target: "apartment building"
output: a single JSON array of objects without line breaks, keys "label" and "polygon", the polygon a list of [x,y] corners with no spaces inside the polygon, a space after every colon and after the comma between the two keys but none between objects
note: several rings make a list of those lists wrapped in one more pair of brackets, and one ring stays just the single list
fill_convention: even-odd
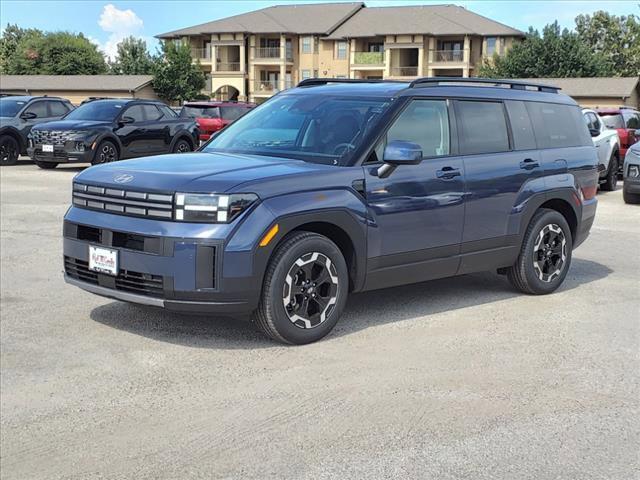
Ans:
[{"label": "apartment building", "polygon": [[504,54],[513,43],[525,36],[522,32],[454,5],[379,7],[369,8],[363,3],[329,3],[275,6],[158,35],[160,40],[186,43],[191,46],[194,62],[198,62],[207,76],[206,93],[220,100],[234,99],[260,102],[281,90],[289,88],[305,78],[411,79],[420,76],[452,76],[467,77],[475,75],[483,59]]}]

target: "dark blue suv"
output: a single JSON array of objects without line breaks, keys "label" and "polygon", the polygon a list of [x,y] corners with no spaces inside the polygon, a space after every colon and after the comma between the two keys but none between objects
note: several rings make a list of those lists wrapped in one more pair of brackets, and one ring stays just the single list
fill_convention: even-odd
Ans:
[{"label": "dark blue suv", "polygon": [[350,293],[488,270],[507,275],[514,287],[527,294],[547,294],[559,287],[569,270],[573,249],[586,239],[595,216],[598,179],[597,156],[577,103],[553,87],[497,80],[429,78],[407,83],[320,79],[307,80],[276,96],[217,134],[198,153],[152,157],[91,167],[73,179],[73,203],[64,220],[64,262],[66,282],[102,296],[171,310],[236,316],[252,313],[257,326],[276,341],[298,344],[316,341],[331,331],[341,314]]}]

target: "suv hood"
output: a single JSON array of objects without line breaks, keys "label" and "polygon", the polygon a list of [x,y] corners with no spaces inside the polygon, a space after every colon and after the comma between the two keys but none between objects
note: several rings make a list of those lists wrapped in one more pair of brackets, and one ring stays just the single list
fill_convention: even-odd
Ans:
[{"label": "suv hood", "polygon": [[53,130],[59,131],[72,130],[91,130],[109,125],[113,122],[105,121],[83,120],[58,120],[56,121],[52,121],[39,124],[33,127],[34,130],[46,130],[44,131]]},{"label": "suv hood", "polygon": [[[137,190],[167,192],[183,191],[197,193],[224,193],[241,184],[254,181],[294,175],[318,173],[324,171],[334,171],[339,167],[317,164],[286,158],[224,153],[197,153],[173,154],[122,161],[91,167],[76,176],[75,180],[85,183]],[[117,182],[116,178],[126,173],[126,183]],[[247,192],[254,191],[249,185]]]}]

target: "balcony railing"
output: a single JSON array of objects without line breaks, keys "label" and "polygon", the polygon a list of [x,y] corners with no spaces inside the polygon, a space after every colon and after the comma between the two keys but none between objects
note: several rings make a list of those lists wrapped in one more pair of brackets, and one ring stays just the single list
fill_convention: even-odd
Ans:
[{"label": "balcony railing", "polygon": [[[255,47],[254,57],[257,59],[272,59],[276,60],[281,58],[280,53],[280,47]],[[286,53],[286,61],[293,61],[293,54],[289,49]]]},{"label": "balcony railing", "polygon": [[241,66],[240,62],[217,62],[216,65],[216,71],[225,72],[236,72],[240,71],[240,66]]},{"label": "balcony railing", "polygon": [[197,59],[201,61],[210,61],[211,59],[211,49],[209,48],[192,48],[191,51],[192,58]]},{"label": "balcony railing", "polygon": [[354,64],[361,65],[384,65],[384,52],[355,52],[354,59]]},{"label": "balcony railing", "polygon": [[431,61],[435,63],[459,63],[464,61],[464,51],[460,50],[432,50],[431,52],[432,56]]},{"label": "balcony railing", "polygon": [[[280,80],[254,80],[254,93],[259,93],[274,94],[280,91]],[[291,81],[285,81],[284,89],[287,89],[293,86]]]},{"label": "balcony railing", "polygon": [[391,67],[391,76],[397,76],[403,77],[418,76],[418,66],[403,66],[399,67]]}]

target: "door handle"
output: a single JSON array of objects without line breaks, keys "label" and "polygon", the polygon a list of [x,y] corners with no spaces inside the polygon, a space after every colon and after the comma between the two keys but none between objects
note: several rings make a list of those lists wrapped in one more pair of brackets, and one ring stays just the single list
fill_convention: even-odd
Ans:
[{"label": "door handle", "polygon": [[460,169],[447,166],[441,169],[436,171],[436,177],[438,178],[447,180],[461,175]]},{"label": "door handle", "polygon": [[521,169],[530,170],[539,167],[539,163],[531,158],[528,158],[520,162],[520,167]]}]

